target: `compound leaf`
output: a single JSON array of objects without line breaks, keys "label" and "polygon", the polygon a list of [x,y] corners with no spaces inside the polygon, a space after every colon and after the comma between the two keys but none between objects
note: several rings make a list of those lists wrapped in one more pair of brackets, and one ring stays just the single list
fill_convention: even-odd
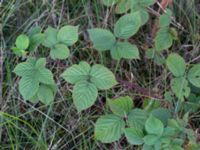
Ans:
[{"label": "compound leaf", "polygon": [[53,75],[51,71],[45,68],[46,63],[46,59],[45,58],[41,58],[37,60],[33,58],[30,58],[26,60],[28,61],[19,64],[15,67],[14,72],[18,75],[22,77],[19,83],[19,90],[22,95],[26,100],[30,100],[34,97],[37,97],[36,94],[38,90],[39,86],[39,83],[50,84],[48,85],[54,84]]}]

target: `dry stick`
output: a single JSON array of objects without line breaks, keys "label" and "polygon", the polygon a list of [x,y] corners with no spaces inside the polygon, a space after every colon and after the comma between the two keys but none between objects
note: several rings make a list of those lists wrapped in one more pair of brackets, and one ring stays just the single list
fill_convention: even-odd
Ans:
[{"label": "dry stick", "polygon": [[1,107],[2,99],[2,91],[3,77],[3,44],[2,37],[1,35],[1,39],[0,52],[0,105]]},{"label": "dry stick", "polygon": [[112,11],[113,5],[112,5],[109,11],[109,8],[107,8],[106,13],[106,15],[103,21],[104,27],[107,27],[108,23],[107,24],[108,20],[108,19]]},{"label": "dry stick", "polygon": [[65,0],[62,0],[62,6],[60,12],[60,16],[58,22],[58,26],[59,28],[61,23],[64,10],[64,6]]},{"label": "dry stick", "polygon": [[3,35],[2,27],[0,25],[0,44],[1,42],[0,47],[0,108],[2,108],[3,102],[2,94],[4,93],[2,91],[3,87],[3,60],[4,54],[3,49],[6,47],[5,42]]},{"label": "dry stick", "polygon": [[[186,32],[187,32],[183,26],[178,22],[176,21],[174,17],[171,17],[172,21],[173,21],[172,24],[178,28]],[[161,8],[163,12],[166,13],[166,11],[162,6],[160,3],[161,2],[156,1],[158,2],[156,2],[157,4],[160,8],[160,10]]]},{"label": "dry stick", "polygon": [[[179,23],[176,21],[174,17],[171,17],[172,21],[175,21],[170,23],[172,23],[172,25],[173,25],[179,29],[183,31],[188,33],[188,31],[186,31],[184,27]],[[156,17],[160,17],[161,14],[150,7],[147,7],[150,13],[154,14]],[[158,2],[157,1],[158,6],[162,9],[164,13],[166,13],[165,9],[164,11],[160,3]]]},{"label": "dry stick", "polygon": [[130,83],[130,82],[119,79],[118,80],[119,84],[123,85],[129,89],[133,89],[137,92],[143,95],[143,96],[152,98],[163,101],[165,100],[162,98],[163,97],[158,95],[152,94],[148,91],[150,90],[148,90],[145,88],[139,86],[133,83]]}]

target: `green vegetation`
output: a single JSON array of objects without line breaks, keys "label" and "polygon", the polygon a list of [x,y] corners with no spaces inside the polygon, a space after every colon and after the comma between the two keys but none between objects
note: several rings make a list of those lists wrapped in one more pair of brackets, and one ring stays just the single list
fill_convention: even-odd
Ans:
[{"label": "green vegetation", "polygon": [[20,150],[24,149],[45,150],[50,149],[55,150],[74,149],[87,150],[105,149],[148,150],[200,150],[200,133],[199,129],[200,121],[200,21],[199,2],[183,0],[164,1],[148,0],[99,0],[95,1],[85,0],[66,0],[40,1],[12,0],[0,2],[0,23],[1,49],[0,71],[1,77],[0,84],[1,88],[0,111],[0,149]]}]

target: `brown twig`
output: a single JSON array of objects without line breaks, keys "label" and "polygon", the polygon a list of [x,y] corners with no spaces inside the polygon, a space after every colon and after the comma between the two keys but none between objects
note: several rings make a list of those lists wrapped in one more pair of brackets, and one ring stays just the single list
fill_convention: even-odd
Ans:
[{"label": "brown twig", "polygon": [[133,89],[134,90],[138,93],[139,93],[145,97],[147,97],[152,98],[158,100],[162,100],[163,102],[163,100],[162,96],[159,95],[152,91],[149,91],[148,89],[138,86],[137,84],[126,81],[119,79],[118,80],[119,84],[120,84],[129,89]]}]

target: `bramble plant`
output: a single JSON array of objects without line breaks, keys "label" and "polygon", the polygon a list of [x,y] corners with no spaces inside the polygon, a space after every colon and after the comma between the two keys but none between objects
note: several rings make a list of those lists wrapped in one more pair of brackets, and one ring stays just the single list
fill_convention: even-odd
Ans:
[{"label": "bramble plant", "polygon": [[[120,60],[121,58],[132,59],[139,59],[139,52],[137,46],[135,45],[130,44],[127,40],[129,38],[135,34],[139,29],[142,24],[141,23],[141,19],[137,11],[134,13],[128,14],[121,17],[116,23],[114,27],[114,36],[109,30],[97,28],[91,29],[88,30],[90,38],[93,43],[94,48],[99,51],[101,52],[103,51],[110,50],[111,51],[111,55],[113,59]],[[116,38],[118,38],[126,40],[126,41],[122,42],[121,41],[117,41]]]},{"label": "bramble plant", "polygon": [[31,30],[29,34],[29,38],[26,34],[19,35],[17,39],[15,44],[16,46],[12,48],[14,53],[20,56],[25,55],[25,50],[29,51],[33,51],[35,49],[41,44],[46,47],[49,48],[50,48],[50,55],[52,59],[66,59],[70,54],[69,48],[68,47],[73,45],[73,44],[77,42],[78,38],[78,26],[73,26],[68,25],[64,26],[58,30],[54,28],[50,27],[47,28],[44,32],[45,33],[41,33],[41,29],[40,27],[36,27]]},{"label": "bramble plant", "polygon": [[156,51],[160,52],[167,49],[171,47],[173,43],[173,40],[177,40],[177,34],[175,29],[174,28],[170,28],[170,26],[172,14],[171,10],[167,9],[165,14],[163,14],[160,16],[159,23],[159,29],[156,35],[155,41],[155,45]]},{"label": "bramble plant", "polygon": [[88,108],[94,104],[98,95],[98,89],[102,90],[106,90],[111,88],[112,87],[117,84],[117,82],[113,73],[105,67],[103,65],[97,64],[91,66],[86,62],[81,62],[77,65],[74,65],[68,68],[61,76],[62,77],[68,82],[72,84],[75,84],[72,94],[73,99],[75,105],[79,112],[80,111],[81,111]]},{"label": "bramble plant", "polygon": [[[195,131],[188,128],[189,117],[189,113],[198,110],[200,105],[199,98],[199,93],[195,93],[195,88],[200,89],[200,64],[194,64],[186,63],[186,60],[177,53],[171,53],[167,50],[173,45],[173,41],[178,39],[178,34],[176,29],[171,27],[172,11],[168,9],[159,17],[158,30],[154,39],[145,53],[145,56],[159,66],[166,67],[171,72],[166,77],[165,93],[162,93],[160,98],[143,95],[141,97],[146,97],[139,108],[135,107],[133,99],[129,96],[124,96],[116,95],[110,89],[114,88],[118,83],[118,76],[109,69],[103,64],[96,64],[96,62],[89,63],[85,61],[81,61],[77,64],[73,64],[67,68],[60,76],[68,83],[73,85],[72,96],[74,105],[79,113],[89,108],[94,105],[99,95],[98,92],[103,89],[105,92],[106,103],[109,108],[104,110],[105,114],[99,117],[96,122],[94,131],[95,139],[105,143],[110,143],[115,142],[125,137],[130,145],[134,145],[141,146],[143,150],[183,150],[184,143],[188,143],[189,150],[198,149],[200,148],[199,144],[194,137]],[[55,96],[57,92],[57,85],[54,79],[52,71],[46,68],[46,58],[35,58],[29,55],[34,55],[34,52],[42,46],[50,50],[50,59],[57,60],[55,59],[65,60],[70,56],[70,52],[69,48],[78,41],[78,26],[67,25],[57,29],[50,26],[45,30],[38,26],[32,29],[29,33],[19,35],[12,49],[14,54],[28,58],[25,62],[19,63],[15,68],[13,72],[21,78],[19,82],[19,91],[23,98],[33,103],[41,102],[47,105],[53,104]],[[98,28],[92,28],[87,30],[91,41],[93,45],[92,49],[97,50],[100,54],[105,51],[109,50],[112,58],[120,63],[120,60],[135,59],[142,60],[138,46],[132,43],[129,39],[137,33],[140,29],[149,20],[149,15],[146,8],[154,4],[156,0],[102,0],[102,3],[108,7],[115,6],[116,13],[120,14],[127,13],[124,15],[120,16],[114,25],[112,32],[108,29]],[[118,98],[109,99],[113,95]],[[176,109],[166,109],[173,106]],[[109,89],[110,95],[106,94]],[[158,99],[163,101],[156,101]],[[138,90],[142,91],[142,88]]]},{"label": "bramble plant", "polygon": [[[164,149],[178,149],[182,150],[181,144],[182,145],[186,137],[191,138],[191,135],[194,135],[194,131],[190,130],[186,128],[188,114],[185,114],[185,121],[178,118],[172,119],[171,113],[166,109],[161,108],[157,108],[152,110],[147,110],[147,111],[137,108],[133,108],[133,103],[131,97],[125,96],[127,97],[120,97],[116,99],[112,100],[108,99],[108,104],[113,114],[109,114],[101,116],[97,121],[95,125],[95,138],[99,140],[104,143],[110,143],[119,140],[124,134],[129,143],[133,145],[143,145],[143,149],[146,150],[153,149],[157,150]],[[195,141],[190,141],[193,142]]]},{"label": "bramble plant", "polygon": [[15,44],[14,48],[13,46],[12,49],[15,54],[19,56],[24,55],[26,54],[25,50],[28,48],[29,44],[29,42],[30,42],[28,37],[26,35],[22,34],[21,35],[17,37]]},{"label": "bramble plant", "polygon": [[50,48],[50,54],[51,58],[56,59],[65,59],[70,56],[68,55],[70,54],[68,46],[72,46],[78,39],[78,26],[75,26],[77,27],[67,25],[58,30],[54,28],[50,27],[47,28],[44,33],[45,37],[45,38],[42,44],[46,47]]},{"label": "bramble plant", "polygon": [[29,100],[32,102],[37,102],[38,99],[45,104],[47,104],[47,105],[53,102],[54,97],[56,90],[56,85],[54,81],[52,72],[49,69],[45,68],[46,63],[46,59],[45,58],[41,58],[37,60],[34,58],[27,58],[29,59],[25,62],[19,64],[15,67],[14,72],[19,76],[21,76],[21,78],[19,82],[19,90],[25,100]]},{"label": "bramble plant", "polygon": [[137,12],[139,17],[141,18],[141,22],[143,26],[148,20],[149,19],[149,15],[146,9],[149,6],[154,4],[155,2],[155,0],[102,0],[102,3],[107,6],[111,6],[115,4],[116,4],[115,11],[117,14],[121,14],[126,12],[130,10],[131,10],[132,14],[133,12]]},{"label": "bramble plant", "polygon": [[175,77],[175,78],[171,80],[171,87],[176,96],[179,100],[184,101],[184,98],[188,98],[190,94],[191,90],[189,84],[189,82],[194,86],[198,88],[200,88],[200,66],[199,64],[195,65],[187,71],[186,69],[186,65],[185,61],[182,57],[175,53],[171,54],[170,54],[166,60],[166,64],[169,69],[171,72]]}]

